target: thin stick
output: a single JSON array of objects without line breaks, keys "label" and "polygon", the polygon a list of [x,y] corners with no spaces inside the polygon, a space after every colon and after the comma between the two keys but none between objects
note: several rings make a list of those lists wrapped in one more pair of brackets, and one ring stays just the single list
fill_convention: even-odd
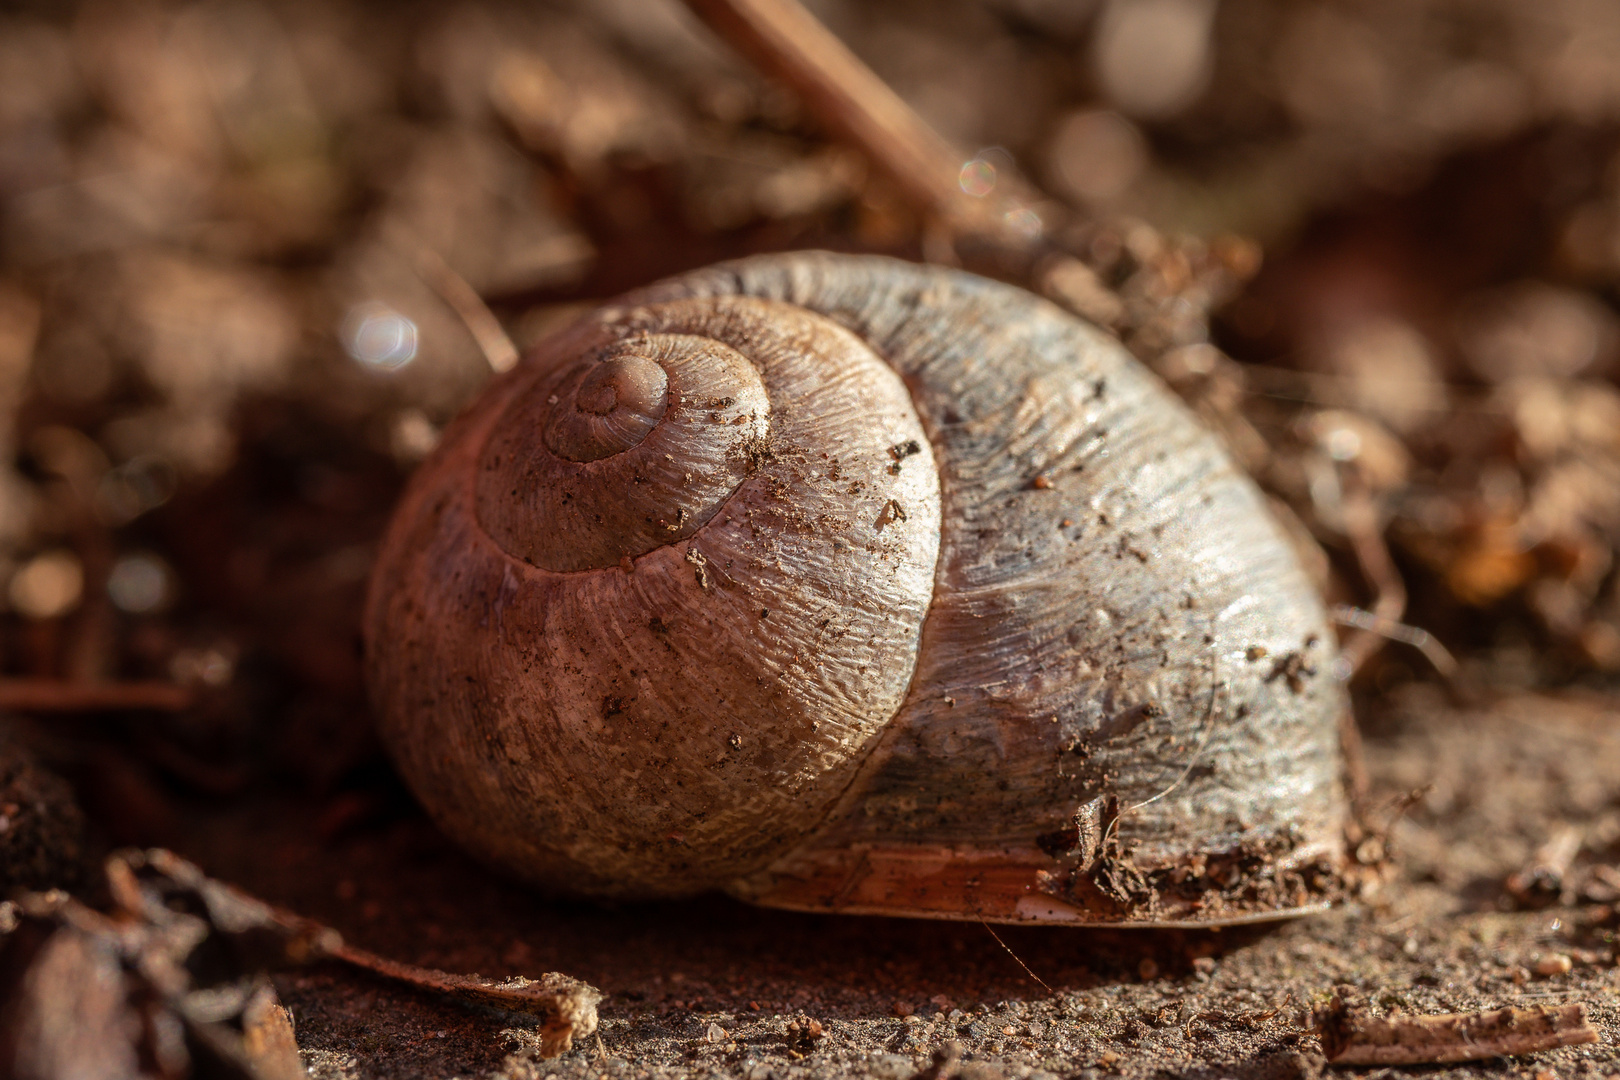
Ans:
[{"label": "thin stick", "polygon": [[1335,605],[1329,615],[1335,623],[1371,632],[1388,639],[1412,646],[1421,652],[1439,674],[1448,679],[1454,678],[1458,670],[1457,662],[1450,652],[1428,632],[1417,627],[1385,618],[1374,613],[1348,605]]},{"label": "thin stick", "polygon": [[[1327,407],[1344,407],[1351,391],[1361,383],[1355,376],[1301,370],[1268,364],[1244,362],[1243,369],[1245,380],[1261,384],[1249,391],[1255,396]],[[1403,387],[1426,393],[1437,385],[1446,390],[1450,399],[1444,406],[1407,405],[1412,411],[1448,417],[1457,413],[1493,417],[1509,415],[1507,408],[1487,402],[1464,400],[1474,391],[1459,383],[1437,383],[1432,380],[1381,380],[1379,386],[1394,389]]]},{"label": "thin stick", "polygon": [[[1385,543],[1377,506],[1369,494],[1358,486],[1341,496],[1340,508],[1345,532],[1366,581],[1374,592],[1369,621],[1376,626],[1398,625],[1407,603],[1407,591]],[[1364,799],[1372,784],[1366,762],[1364,742],[1353,710],[1345,707],[1339,715],[1340,747],[1347,781],[1353,800]],[[1346,683],[1383,647],[1387,637],[1372,629],[1357,629],[1341,644],[1339,663]]]},{"label": "thin stick", "polygon": [[997,943],[1012,957],[1031,979],[1050,995],[1054,995],[1055,991],[1030,969],[1028,965],[1009,947],[980,915],[979,920],[984,928]]},{"label": "thin stick", "polygon": [[1523,903],[1541,898],[1558,899],[1563,890],[1565,879],[1575,858],[1579,854],[1584,839],[1580,829],[1567,824],[1537,848],[1527,865],[1509,876],[1505,883],[1507,891]]},{"label": "thin stick", "polygon": [[[1341,505],[1345,532],[1363,575],[1373,592],[1373,602],[1369,609],[1372,621],[1380,625],[1399,625],[1407,604],[1407,590],[1385,542],[1376,504],[1369,494],[1356,487],[1345,492]],[[1348,674],[1352,676],[1380,651],[1387,639],[1384,634],[1370,629],[1361,629],[1349,637],[1340,650],[1341,659],[1347,666]]]},{"label": "thin stick", "polygon": [[592,1033],[596,1026],[596,1006],[602,995],[583,982],[558,973],[546,973],[536,980],[519,977],[498,981],[480,976],[463,976],[391,960],[343,942],[324,951],[331,958],[421,990],[442,994],[467,1003],[532,1015],[541,1021],[542,1055],[553,1058],[568,1049],[576,1035]]},{"label": "thin stick", "polygon": [[[1342,642],[1336,670],[1347,683],[1382,647],[1387,637],[1371,627],[1399,626],[1407,601],[1407,590],[1385,542],[1378,505],[1360,483],[1345,489],[1341,473],[1338,512],[1364,578],[1373,593],[1373,605],[1366,615],[1369,628],[1357,629]],[[1339,715],[1340,748],[1351,796],[1357,803],[1364,799],[1371,785],[1362,736],[1353,710],[1346,708]]]},{"label": "thin stick", "polygon": [[762,69],[788,85],[832,135],[856,147],[929,220],[943,224],[951,233],[980,235],[1018,249],[1029,249],[1032,240],[1011,226],[1004,215],[1018,202],[1010,183],[998,177],[996,199],[978,199],[963,193],[959,178],[965,156],[946,141],[796,0],[686,0],[687,6],[714,31]]},{"label": "thin stick", "polygon": [[192,707],[196,694],[191,688],[161,681],[101,682],[78,682],[41,678],[0,678],[0,711],[63,713],[138,710],[180,712]]},{"label": "thin stick", "polygon": [[1348,1007],[1337,1000],[1316,1018],[1327,1062],[1340,1066],[1436,1064],[1524,1054],[1560,1047],[1599,1042],[1598,1032],[1587,1022],[1583,1004],[1524,1009],[1510,1008],[1463,1014],[1374,1018],[1361,1009]]},{"label": "thin stick", "polygon": [[500,322],[471,285],[447,263],[439,253],[417,238],[404,235],[402,229],[396,237],[399,245],[408,249],[415,272],[458,316],[474,339],[490,367],[498,375],[516,367],[520,354]]}]

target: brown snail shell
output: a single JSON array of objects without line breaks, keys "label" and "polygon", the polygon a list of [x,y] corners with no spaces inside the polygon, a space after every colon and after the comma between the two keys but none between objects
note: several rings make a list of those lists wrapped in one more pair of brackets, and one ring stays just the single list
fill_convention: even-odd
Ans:
[{"label": "brown snail shell", "polygon": [[1309,909],[1334,895],[1344,819],[1336,723],[1346,707],[1320,602],[1255,487],[1193,416],[1111,336],[1018,289],[963,273],[878,258],[802,253],[755,258],[687,274],[612,302],[541,345],[459,419],[408,487],[375,567],[365,620],[368,674],[384,737],[405,778],[446,832],[483,857],[555,892],[635,898],[724,890],[765,905],[960,918],[1108,923],[1230,922]]}]

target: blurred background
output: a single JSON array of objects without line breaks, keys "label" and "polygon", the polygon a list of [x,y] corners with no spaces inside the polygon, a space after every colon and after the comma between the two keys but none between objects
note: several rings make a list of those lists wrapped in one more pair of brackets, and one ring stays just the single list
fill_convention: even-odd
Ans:
[{"label": "blurred background", "polygon": [[[672,0],[419,4],[286,0],[7,4],[0,36],[0,672],[12,680],[176,682],[196,695],[187,710],[80,709],[9,729],[66,775],[110,842],[172,841],[205,808],[271,789],[311,795],[328,832],[385,812],[399,796],[371,738],[357,662],[356,615],[374,543],[401,482],[491,370],[441,285],[459,279],[485,299],[521,349],[598,299],[682,269],[752,252],[810,247],[941,257],[920,214],[852,148],[834,143],[794,97],[745,64]],[[1612,686],[1620,666],[1620,394],[1615,387],[1620,273],[1620,7],[1604,0],[821,0],[816,14],[962,152],[964,198],[1019,184],[1018,222],[1046,255],[1008,275],[1115,329],[1219,430],[1268,491],[1332,602],[1404,612],[1457,655],[1457,682],[1477,690]],[[1419,651],[1392,644],[1355,675],[1365,725],[1379,724],[1379,701],[1439,678]],[[20,882],[53,841],[24,846],[12,829],[10,875]],[[49,783],[8,764],[0,792]]]}]

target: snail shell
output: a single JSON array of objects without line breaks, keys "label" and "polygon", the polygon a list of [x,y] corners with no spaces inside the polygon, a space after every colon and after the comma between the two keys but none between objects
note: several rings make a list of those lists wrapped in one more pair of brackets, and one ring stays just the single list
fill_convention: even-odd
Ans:
[{"label": "snail shell", "polygon": [[474,852],[554,892],[617,897],[678,896],[715,888],[778,907],[949,917],[1115,923],[1237,921],[1314,907],[1335,893],[1344,814],[1336,726],[1345,707],[1320,602],[1255,487],[1193,416],[1111,336],[1020,290],[963,273],[878,258],[802,253],[750,259],[684,275],[612,302],[541,345],[459,419],[410,484],[378,556],[365,616],[367,671],[384,738],[407,781],[445,831]]}]

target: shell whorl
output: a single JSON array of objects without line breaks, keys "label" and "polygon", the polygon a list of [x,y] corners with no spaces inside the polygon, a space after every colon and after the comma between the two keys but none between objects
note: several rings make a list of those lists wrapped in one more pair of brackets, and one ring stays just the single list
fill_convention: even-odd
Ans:
[{"label": "shell whorl", "polygon": [[478,519],[505,550],[545,570],[570,571],[609,567],[697,533],[736,490],[768,446],[771,404],[762,376],[749,359],[724,342],[688,333],[633,334],[558,370],[525,393],[494,432],[480,459],[477,487]]},{"label": "shell whorl", "polygon": [[1188,863],[1268,836],[1302,855],[1336,848],[1342,808],[1336,737],[1344,694],[1329,674],[1329,638],[1320,604],[1253,485],[1182,406],[1113,339],[1021,291],[960,273],[877,259],[805,253],[758,258],[692,273],[621,299],[544,344],[461,419],[413,481],[379,557],[367,610],[368,670],[384,736],[408,781],[447,831],[487,857],[555,890],[614,895],[675,895],[715,887],[789,906],[1013,916],[937,889],[885,901],[881,854],[1010,859],[1018,896],[1049,857],[1036,841],[1101,794],[1135,809],[1116,826],[1146,868]]},{"label": "shell whorl", "polygon": [[[666,338],[626,343],[591,364],[582,365],[564,387],[543,421],[543,445],[561,460],[585,464],[634,449],[657,427],[667,409],[669,375],[657,354],[674,351],[680,343]],[[757,377],[747,379],[748,390],[760,396],[759,406],[768,407]],[[729,367],[742,368],[747,361],[729,354],[720,361]]]},{"label": "shell whorl", "polygon": [[[378,615],[410,669],[376,679],[385,699],[426,672],[475,673],[440,682],[431,712],[383,704],[384,726],[404,771],[450,831],[495,860],[603,892],[680,892],[721,885],[792,848],[823,818],[906,695],[933,587],[940,528],[938,477],[926,436],[900,377],[851,332],[802,308],[759,298],[724,297],[610,308],[542,348],[450,437],[450,450],[424,469],[441,503],[428,552],[400,550],[401,570],[427,608]],[[489,820],[516,823],[492,836],[478,824]]]}]

